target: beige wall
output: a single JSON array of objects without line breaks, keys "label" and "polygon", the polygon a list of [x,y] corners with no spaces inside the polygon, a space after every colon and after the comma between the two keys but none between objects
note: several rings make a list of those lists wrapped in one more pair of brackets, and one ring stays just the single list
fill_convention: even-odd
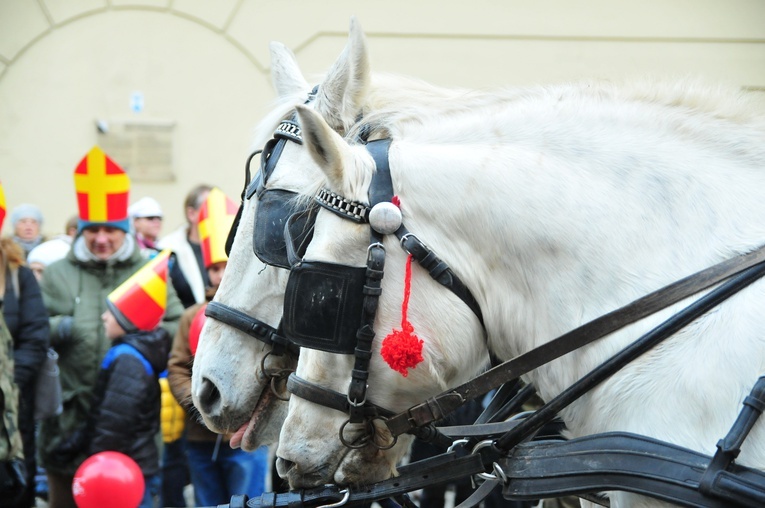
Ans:
[{"label": "beige wall", "polygon": [[[26,201],[40,205],[46,218],[45,232],[59,233],[67,216],[76,213],[72,174],[75,165],[97,140],[96,120],[170,121],[175,125],[173,156],[174,182],[133,182],[132,198],[150,195],[158,199],[166,212],[165,233],[182,223],[181,203],[187,190],[201,181],[219,186],[234,199],[240,190],[251,131],[273,98],[268,71],[268,41],[279,40],[292,48],[307,76],[316,78],[334,60],[345,42],[349,16],[356,15],[366,31],[374,70],[414,75],[437,84],[476,87],[521,85],[582,78],[608,78],[645,74],[695,74],[765,91],[765,2],[758,0],[524,0],[390,0],[383,2],[352,0],[294,1],[239,0],[0,0],[0,174],[9,208]],[[130,96],[135,90],[144,93],[145,109],[137,114],[130,109]]]}]

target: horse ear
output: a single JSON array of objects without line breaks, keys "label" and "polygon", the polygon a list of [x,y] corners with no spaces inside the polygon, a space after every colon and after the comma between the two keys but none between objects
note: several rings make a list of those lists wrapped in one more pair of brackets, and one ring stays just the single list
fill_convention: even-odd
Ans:
[{"label": "horse ear", "polygon": [[305,94],[310,88],[298,66],[294,55],[286,46],[278,42],[272,42],[270,45],[272,82],[278,96],[281,98],[289,97],[298,94]]},{"label": "horse ear", "polygon": [[347,148],[347,145],[340,135],[335,132],[318,113],[302,105],[298,105],[296,108],[304,142],[314,160],[325,174],[330,185],[336,188],[342,188],[343,178],[343,148]]},{"label": "horse ear", "polygon": [[361,112],[367,93],[371,77],[370,64],[364,34],[356,18],[352,17],[350,22],[349,39],[342,53],[330,69],[320,87],[316,102],[315,108],[334,129],[346,131],[356,122]]}]

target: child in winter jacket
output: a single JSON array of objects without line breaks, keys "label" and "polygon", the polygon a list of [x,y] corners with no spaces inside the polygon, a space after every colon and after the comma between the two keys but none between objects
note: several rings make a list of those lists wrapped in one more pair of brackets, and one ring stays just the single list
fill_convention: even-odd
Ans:
[{"label": "child in winter jacket", "polygon": [[107,309],[102,316],[106,336],[113,342],[102,362],[87,424],[59,449],[62,454],[85,450],[89,456],[104,451],[119,451],[131,457],[141,469],[145,480],[144,497],[140,507],[151,508],[158,497],[161,486],[159,451],[156,440],[160,423],[160,391],[158,376],[166,367],[171,341],[170,335],[159,324],[164,313],[169,251],[163,251],[110,294],[107,298]]}]

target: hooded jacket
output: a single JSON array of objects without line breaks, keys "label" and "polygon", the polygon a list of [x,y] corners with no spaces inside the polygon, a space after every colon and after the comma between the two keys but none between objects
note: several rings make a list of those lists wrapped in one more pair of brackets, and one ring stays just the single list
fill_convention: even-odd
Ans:
[{"label": "hooded jacket", "polygon": [[104,358],[98,377],[88,424],[86,449],[88,455],[108,450],[121,452],[133,458],[146,476],[156,474],[160,471],[159,452],[156,440],[160,422],[160,388],[157,375],[165,369],[170,345],[170,337],[166,330],[158,328],[150,332],[139,332],[126,334],[114,341],[113,345]]},{"label": "hooded jacket", "polygon": [[[83,452],[72,460],[58,461],[54,451],[88,418],[96,379],[103,359],[111,344],[105,334],[101,316],[106,309],[106,296],[147,262],[132,237],[126,235],[127,251],[106,261],[94,260],[84,254],[84,239],[80,236],[75,241],[72,249],[64,259],[53,263],[46,268],[41,283],[44,302],[49,314],[51,344],[59,354],[59,366],[64,410],[61,415],[42,421],[38,439],[38,451],[44,467],[53,473],[73,475],[79,465],[86,457]],[[171,284],[167,284],[167,305],[161,326],[173,337],[183,308]]]}]

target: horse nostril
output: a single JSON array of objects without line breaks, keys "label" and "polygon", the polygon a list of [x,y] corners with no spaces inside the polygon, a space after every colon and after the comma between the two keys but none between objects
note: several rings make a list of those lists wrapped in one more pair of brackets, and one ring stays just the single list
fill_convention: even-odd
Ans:
[{"label": "horse nostril", "polygon": [[201,389],[198,397],[200,405],[200,409],[205,413],[212,414],[220,404],[221,399],[220,392],[214,382],[204,377],[201,384]]},{"label": "horse nostril", "polygon": [[279,457],[277,457],[276,462],[276,467],[278,475],[282,478],[286,479],[291,470],[297,465],[293,462]]}]

